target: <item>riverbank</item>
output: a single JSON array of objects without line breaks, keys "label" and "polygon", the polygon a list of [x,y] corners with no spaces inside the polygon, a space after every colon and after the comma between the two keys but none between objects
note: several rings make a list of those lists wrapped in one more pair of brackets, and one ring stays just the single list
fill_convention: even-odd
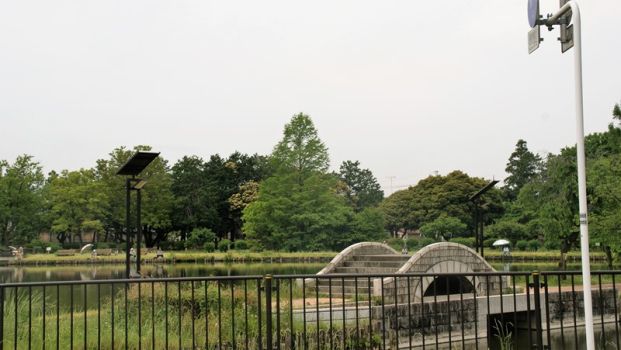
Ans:
[{"label": "riverbank", "polygon": [[[167,264],[182,263],[205,263],[224,262],[247,263],[327,263],[339,253],[335,252],[289,252],[267,251],[260,252],[242,251],[219,252],[189,251],[174,251],[164,253],[164,258],[156,259],[155,251],[142,256],[143,263],[163,263]],[[125,256],[122,252],[114,255],[93,257],[89,254],[77,254],[73,256],[58,256],[54,254],[28,254],[20,261],[13,259],[4,260],[6,265],[68,265],[91,264],[125,264]],[[500,251],[490,249],[485,252],[485,259],[494,262],[508,261],[517,262],[558,262],[561,254],[557,251],[538,251],[534,252],[524,251],[513,251],[510,257],[503,257]],[[580,251],[572,251],[567,254],[567,263],[577,263],[581,261]],[[592,262],[606,262],[606,255],[602,252],[591,252],[590,257]]]},{"label": "riverbank", "polygon": [[[247,251],[215,252],[212,253],[200,251],[175,251],[164,253],[164,258],[156,259],[155,252],[147,253],[142,256],[143,263],[162,263],[166,264],[185,263],[205,263],[224,262],[247,263],[302,263],[306,262],[313,263],[323,262],[327,263],[338,253],[334,252],[277,252],[273,251],[255,252]],[[86,254],[78,254],[71,256],[59,256],[52,254],[31,254],[27,255],[21,260],[12,259],[7,261],[7,265],[67,265],[90,264],[125,264],[125,255],[121,253],[108,256],[99,256],[92,258],[90,252]]]}]

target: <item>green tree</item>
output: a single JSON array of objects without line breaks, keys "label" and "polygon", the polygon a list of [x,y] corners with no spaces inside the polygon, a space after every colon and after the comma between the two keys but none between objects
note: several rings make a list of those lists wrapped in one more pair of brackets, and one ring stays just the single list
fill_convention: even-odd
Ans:
[{"label": "green tree", "polygon": [[382,201],[379,206],[379,209],[383,214],[385,222],[385,226],[390,232],[395,238],[398,231],[402,229],[406,230],[415,228],[409,220],[410,216],[412,197],[412,193],[409,189],[405,190],[396,191]]},{"label": "green tree", "polygon": [[437,240],[441,239],[448,240],[454,236],[461,236],[467,230],[467,225],[463,223],[460,219],[454,217],[450,217],[445,215],[441,215],[433,221],[425,224],[420,227],[420,231],[424,236],[433,238]]},{"label": "green tree", "polygon": [[509,175],[504,181],[505,185],[503,189],[511,201],[516,198],[519,191],[523,186],[529,182],[540,172],[542,164],[541,157],[529,151],[527,146],[527,142],[521,139],[517,143],[514,151],[510,156],[505,170]]},{"label": "green tree", "polygon": [[340,165],[339,177],[346,185],[345,194],[349,203],[356,212],[360,212],[366,208],[375,207],[382,201],[384,194],[380,186],[372,172],[368,169],[361,169],[358,161],[345,161]]},{"label": "green tree", "polygon": [[[147,184],[142,191],[142,229],[145,244],[149,247],[157,245],[160,241],[164,240],[171,227],[171,213],[173,206],[173,195],[171,191],[171,179],[167,162],[163,157],[158,157],[139,175],[141,179],[147,180]],[[150,146],[140,145],[131,150],[124,147],[118,147],[111,152],[108,159],[99,159],[96,164],[95,171],[95,176],[103,185],[103,191],[108,199],[104,205],[105,215],[103,222],[106,241],[111,236],[117,241],[125,241],[125,178],[115,175],[119,168],[137,151],[152,151]]]},{"label": "green tree", "polygon": [[20,155],[12,164],[0,159],[0,238],[3,245],[11,243],[22,244],[36,237],[43,226],[43,211],[42,190],[45,179],[40,165],[29,155]]},{"label": "green tree", "polygon": [[507,220],[501,220],[487,227],[485,232],[486,238],[501,239],[506,239],[510,241],[515,246],[518,241],[526,241],[531,239],[536,238],[529,234],[528,228],[524,225],[513,221]]},{"label": "green tree", "polygon": [[[244,230],[248,238],[268,249],[305,250],[341,249],[352,241],[365,238],[381,226],[381,215],[367,211],[356,218],[351,207],[347,205],[343,196],[339,195],[337,188],[340,181],[335,176],[326,173],[329,159],[327,149],[319,138],[310,117],[298,113],[285,127],[283,138],[274,149],[272,159],[275,165],[275,173],[260,183],[257,198],[248,204],[243,211]],[[359,232],[351,233],[356,228]]]},{"label": "green tree", "polygon": [[81,169],[77,171],[62,171],[58,176],[54,176],[48,183],[49,188],[46,192],[52,218],[51,231],[56,234],[58,241],[62,243],[68,241],[73,242],[76,237],[80,243],[84,243],[82,233],[93,230],[96,236],[103,228],[104,209],[107,199],[106,194],[102,189],[102,183],[97,181],[93,169]]},{"label": "green tree", "polygon": [[298,183],[302,183],[304,179],[316,172],[326,173],[329,165],[329,157],[327,148],[320,139],[316,129],[310,117],[302,113],[293,116],[290,122],[285,125],[283,138],[275,147],[272,153],[272,158],[276,169],[286,169],[294,171],[297,175]]}]

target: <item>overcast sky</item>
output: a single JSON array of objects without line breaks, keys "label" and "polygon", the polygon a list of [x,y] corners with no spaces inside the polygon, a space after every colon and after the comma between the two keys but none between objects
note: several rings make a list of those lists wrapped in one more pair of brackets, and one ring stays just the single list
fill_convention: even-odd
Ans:
[{"label": "overcast sky", "polygon": [[[329,149],[333,170],[344,160],[359,160],[363,167],[371,169],[386,191],[401,189],[437,171],[442,175],[459,168],[474,176],[503,179],[506,162],[518,139],[524,138],[533,152],[556,152],[575,141],[573,50],[561,55],[557,31],[541,30],[545,40],[535,54],[527,55],[527,31],[526,0],[342,1],[187,1],[135,0],[77,1],[0,1],[0,158],[12,161],[21,153],[33,154],[46,171],[90,167],[119,145],[149,144],[172,164],[182,156],[195,154],[206,158],[215,153],[226,156],[235,151],[268,154],[281,137],[284,124],[297,112],[309,113]],[[585,132],[604,131],[611,120],[612,105],[621,100],[621,0],[582,1],[585,114]],[[542,0],[541,13],[554,12],[558,7],[558,0]]]}]

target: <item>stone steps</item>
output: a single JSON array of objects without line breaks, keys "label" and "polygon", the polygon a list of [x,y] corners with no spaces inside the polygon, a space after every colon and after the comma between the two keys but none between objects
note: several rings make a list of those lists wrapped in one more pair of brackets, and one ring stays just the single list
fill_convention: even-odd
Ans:
[{"label": "stone steps", "polygon": [[398,267],[374,267],[376,266],[358,267],[340,266],[336,267],[332,273],[336,273],[359,274],[390,274],[395,273],[398,269]]},{"label": "stone steps", "polygon": [[356,261],[399,261],[404,263],[412,256],[406,255],[398,255],[394,254],[396,255],[354,255],[351,260]]}]

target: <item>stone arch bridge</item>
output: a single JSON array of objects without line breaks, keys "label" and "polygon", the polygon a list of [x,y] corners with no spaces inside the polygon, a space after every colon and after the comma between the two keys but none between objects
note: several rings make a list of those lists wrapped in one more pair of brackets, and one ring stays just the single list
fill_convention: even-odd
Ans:
[{"label": "stone arch bridge", "polygon": [[[324,268],[316,275],[321,276],[336,274],[429,274],[429,276],[404,278],[396,277],[376,278],[359,278],[351,277],[334,279],[330,282],[326,279],[318,279],[318,290],[323,293],[330,291],[335,294],[366,294],[371,292],[375,295],[384,294],[388,302],[393,302],[395,294],[399,302],[407,302],[409,296],[410,301],[419,300],[427,296],[477,292],[476,295],[498,294],[502,285],[502,280],[498,277],[474,277],[470,274],[482,272],[495,272],[492,266],[473,250],[466,246],[457,243],[445,242],[434,243],[421,249],[411,256],[401,254],[385,244],[373,242],[361,242],[348,247],[341,252]],[[434,276],[434,274],[463,274],[463,276]],[[315,279],[308,279],[308,284],[314,285]]]}]

